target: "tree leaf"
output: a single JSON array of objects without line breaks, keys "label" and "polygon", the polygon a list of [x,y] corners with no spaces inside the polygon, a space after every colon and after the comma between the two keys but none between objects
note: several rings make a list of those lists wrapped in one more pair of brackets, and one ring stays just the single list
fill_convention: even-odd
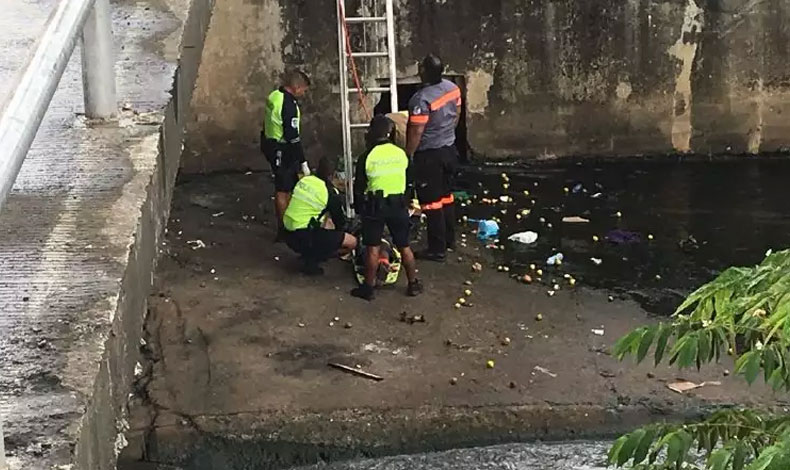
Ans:
[{"label": "tree leaf", "polygon": [[725,470],[732,457],[732,450],[728,448],[722,448],[716,450],[712,452],[708,460],[707,467],[711,470]]},{"label": "tree leaf", "polygon": [[736,363],[736,373],[743,373],[744,377],[748,384],[753,384],[757,377],[760,371],[760,366],[761,358],[759,352],[755,351],[749,351],[741,356]]},{"label": "tree leaf", "polygon": [[646,430],[634,453],[633,460],[634,465],[644,462],[647,458],[649,450],[657,434],[657,429],[651,428]]},{"label": "tree leaf", "polygon": [[636,361],[639,363],[643,362],[643,361],[646,356],[649,349],[652,344],[656,334],[657,327],[650,327],[645,330],[640,340],[638,348]]},{"label": "tree leaf", "polygon": [[733,461],[732,470],[743,470],[745,463],[746,458],[748,454],[748,448],[743,442],[738,442],[736,445],[735,450],[732,461]]},{"label": "tree leaf", "polygon": [[629,435],[624,435],[617,439],[613,445],[610,449],[608,457],[608,463],[611,465],[615,465],[622,466],[617,463],[619,459],[620,452],[623,446],[628,439]]},{"label": "tree leaf", "polygon": [[667,458],[667,463],[672,464],[679,466],[681,464],[683,457],[683,441],[677,433],[672,433],[669,439],[666,460]]},{"label": "tree leaf", "polygon": [[637,447],[646,433],[645,429],[639,429],[628,435],[627,439],[620,449],[617,459],[617,465],[622,466],[631,459]]},{"label": "tree leaf", "polygon": [[666,347],[669,339],[673,332],[671,327],[663,323],[659,324],[659,331],[654,354],[655,361],[655,365],[658,366],[661,362],[663,358]]},{"label": "tree leaf", "polygon": [[678,363],[680,368],[686,368],[692,366],[696,361],[698,350],[698,341],[697,334],[693,333],[689,333],[687,336],[689,339],[679,353]]},{"label": "tree leaf", "polygon": [[613,347],[613,355],[619,360],[623,360],[625,356],[631,353],[634,349],[634,343],[640,340],[643,333],[643,327],[632,331],[618,340]]},{"label": "tree leaf", "polygon": [[765,470],[770,466],[774,459],[778,454],[780,449],[774,445],[763,450],[755,461],[754,461],[748,466],[748,470]]}]

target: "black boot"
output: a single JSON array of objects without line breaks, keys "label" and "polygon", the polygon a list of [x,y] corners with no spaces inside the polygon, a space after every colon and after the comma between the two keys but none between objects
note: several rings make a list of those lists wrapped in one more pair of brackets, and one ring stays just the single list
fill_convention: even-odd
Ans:
[{"label": "black boot", "polygon": [[374,300],[375,296],[375,292],[373,287],[365,283],[364,283],[359,286],[351,291],[351,296],[359,298],[368,301]]},{"label": "black boot", "polygon": [[408,286],[407,293],[408,296],[413,297],[419,296],[424,291],[422,283],[418,279],[413,282],[410,282]]}]

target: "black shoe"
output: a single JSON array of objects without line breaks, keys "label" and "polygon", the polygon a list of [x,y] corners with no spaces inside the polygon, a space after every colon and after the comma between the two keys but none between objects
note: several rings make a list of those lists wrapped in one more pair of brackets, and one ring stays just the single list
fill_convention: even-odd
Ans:
[{"label": "black shoe", "polygon": [[414,282],[410,282],[408,286],[407,292],[407,296],[414,297],[418,296],[424,292],[423,286],[419,280],[415,280]]},{"label": "black shoe", "polygon": [[423,251],[415,253],[415,256],[417,259],[442,263],[446,261],[446,253],[439,253],[427,251]]},{"label": "black shoe", "polygon": [[305,263],[300,271],[307,276],[315,277],[324,275],[324,270],[318,264],[314,263]]},{"label": "black shoe", "polygon": [[447,245],[447,251],[452,252],[456,251],[457,247],[455,242],[454,241],[452,242],[448,242]]},{"label": "black shoe", "polygon": [[350,292],[352,296],[368,301],[372,301],[375,297],[375,292],[373,287],[367,284],[361,284],[360,286],[354,289]]}]

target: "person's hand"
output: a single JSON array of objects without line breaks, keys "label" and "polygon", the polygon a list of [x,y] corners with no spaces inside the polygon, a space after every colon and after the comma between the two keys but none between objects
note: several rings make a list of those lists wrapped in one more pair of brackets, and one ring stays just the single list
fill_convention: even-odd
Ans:
[{"label": "person's hand", "polygon": [[301,172],[303,175],[304,176],[310,176],[311,174],[311,172],[308,164],[306,161],[301,163]]}]

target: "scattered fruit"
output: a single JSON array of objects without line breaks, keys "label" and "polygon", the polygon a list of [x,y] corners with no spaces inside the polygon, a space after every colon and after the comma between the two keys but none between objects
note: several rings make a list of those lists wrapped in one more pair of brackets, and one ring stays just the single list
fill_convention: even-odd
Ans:
[{"label": "scattered fruit", "polygon": [[597,235],[593,235],[592,239],[594,242],[598,242],[600,239]]},{"label": "scattered fruit", "polygon": [[652,240],[650,241],[654,240],[654,235],[652,234],[648,234],[648,240]]},{"label": "scattered fruit", "polygon": [[543,275],[543,271],[542,269],[538,269],[537,268],[536,273],[538,276],[542,276]]},{"label": "scattered fruit", "polygon": [[459,298],[457,303],[462,305],[466,304],[466,299],[464,298]]},{"label": "scattered fruit", "polygon": [[489,369],[493,369],[495,366],[495,362],[492,360],[488,360],[486,364],[486,367]]},{"label": "scattered fruit", "polygon": [[458,382],[458,378],[456,377],[452,377],[450,380],[450,384],[453,385],[457,385]]},{"label": "scattered fruit", "polygon": [[456,303],[455,305],[454,303],[454,308],[456,309],[460,309],[462,307],[460,303]]},{"label": "scattered fruit", "polygon": [[503,266],[503,271],[505,272],[509,272],[510,270],[511,269],[507,266]]},{"label": "scattered fruit", "polygon": [[511,344],[511,339],[508,337],[504,337],[501,342],[503,346],[507,346]]},{"label": "scattered fruit", "polygon": [[534,264],[530,264],[530,269],[534,271],[536,269],[536,265]]},{"label": "scattered fruit", "polygon": [[570,278],[572,279],[569,279],[569,283],[571,286],[575,286],[576,284],[576,280],[574,278]]},{"label": "scattered fruit", "polygon": [[538,321],[542,321],[543,319],[543,315],[540,313],[538,313],[535,318]]},{"label": "scattered fruit", "polygon": [[623,217],[622,216],[622,212],[618,211],[617,213],[616,211],[616,216],[619,218]]},{"label": "scattered fruit", "polygon": [[467,288],[464,292],[465,296],[467,296],[467,297],[472,295],[472,291],[468,289]]},{"label": "scattered fruit", "polygon": [[531,284],[533,282],[532,277],[527,274],[526,274],[522,276],[522,281],[527,284]]}]

